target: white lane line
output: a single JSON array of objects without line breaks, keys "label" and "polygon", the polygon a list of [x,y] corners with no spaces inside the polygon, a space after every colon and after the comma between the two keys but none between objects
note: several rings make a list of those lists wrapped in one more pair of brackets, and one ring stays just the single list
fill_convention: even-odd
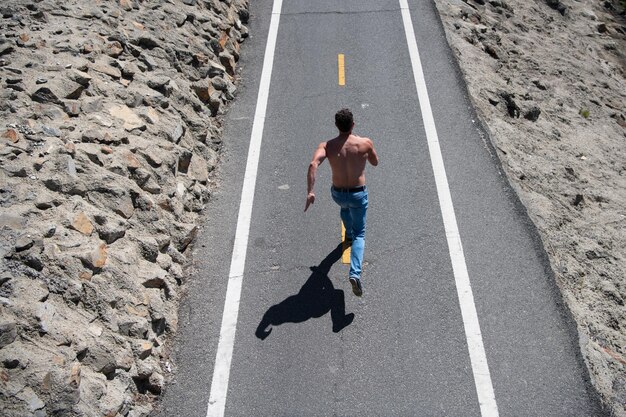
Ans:
[{"label": "white lane line", "polygon": [[235,336],[247,248],[258,166],[273,64],[275,48],[282,4],[282,0],[274,0],[261,77],[254,118],[242,191],[235,237],[220,333],[209,400],[207,408],[207,417],[220,417],[224,415]]},{"label": "white lane line", "polygon": [[499,415],[485,352],[473,295],[455,215],[445,169],[421,63],[407,0],[399,0],[410,57],[429,149],[446,236],[457,289],[475,384],[482,417],[495,417]]}]

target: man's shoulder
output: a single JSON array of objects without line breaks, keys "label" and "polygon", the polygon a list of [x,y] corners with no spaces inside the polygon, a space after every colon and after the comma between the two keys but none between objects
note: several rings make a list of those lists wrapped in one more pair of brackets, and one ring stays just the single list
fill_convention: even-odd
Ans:
[{"label": "man's shoulder", "polygon": [[368,146],[372,146],[373,144],[373,142],[369,137],[359,136],[354,135],[355,138],[358,142],[367,144]]}]

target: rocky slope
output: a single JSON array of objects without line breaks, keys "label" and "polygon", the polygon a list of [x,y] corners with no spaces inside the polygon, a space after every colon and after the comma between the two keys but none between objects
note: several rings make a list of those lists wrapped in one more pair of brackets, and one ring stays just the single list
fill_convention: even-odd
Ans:
[{"label": "rocky slope", "polygon": [[220,144],[220,115],[225,103],[233,99],[239,44],[247,35],[247,0],[123,0],[90,2],[82,0],[10,0],[0,3],[0,407],[3,416],[45,415],[144,416],[150,412],[152,399],[160,393],[169,365],[166,361],[168,336],[177,328],[177,308],[188,248],[196,233],[198,214],[211,193],[210,173],[217,161]]},{"label": "rocky slope", "polygon": [[614,416],[626,416],[626,218],[626,2],[614,0],[592,1],[568,0],[436,0],[448,39],[467,81],[469,94],[502,162],[504,169],[538,229],[551,262],[555,278],[578,326],[580,345],[592,381]]}]

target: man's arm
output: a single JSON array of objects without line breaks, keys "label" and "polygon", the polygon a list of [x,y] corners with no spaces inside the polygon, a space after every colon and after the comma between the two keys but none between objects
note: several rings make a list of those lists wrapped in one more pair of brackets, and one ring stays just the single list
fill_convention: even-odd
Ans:
[{"label": "man's arm", "polygon": [[326,157],[326,142],[322,142],[315,151],[311,162],[309,165],[307,177],[307,194],[306,203],[304,211],[306,211],[310,205],[314,203],[315,198],[314,189],[315,179],[318,166],[323,162]]},{"label": "man's arm", "polygon": [[372,166],[377,166],[379,162],[378,156],[374,148],[373,143],[368,137],[367,141],[370,148],[368,152],[368,160]]}]

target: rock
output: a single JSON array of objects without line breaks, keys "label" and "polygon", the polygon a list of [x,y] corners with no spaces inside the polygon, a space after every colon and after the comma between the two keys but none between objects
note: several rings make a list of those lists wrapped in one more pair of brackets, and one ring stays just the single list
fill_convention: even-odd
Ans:
[{"label": "rock", "polygon": [[165,270],[169,270],[170,269],[172,265],[172,261],[170,256],[166,254],[162,253],[159,253],[156,261],[157,263],[161,268]]},{"label": "rock", "polygon": [[46,136],[53,137],[60,137],[62,136],[62,132],[58,129],[53,127],[45,126],[47,125],[42,125],[41,127],[42,131]]},{"label": "rock", "polygon": [[155,288],[160,289],[165,287],[166,283],[167,273],[158,267],[158,265],[149,263],[142,261],[140,264],[140,268],[139,275],[143,286],[147,288]]},{"label": "rock", "polygon": [[236,66],[235,58],[229,53],[225,51],[219,54],[219,58],[221,63],[225,68],[228,74],[232,76],[236,75],[235,74]]},{"label": "rock", "polygon": [[524,114],[524,118],[533,122],[537,121],[541,112],[541,111],[537,106],[533,107]]},{"label": "rock", "polygon": [[121,44],[117,41],[115,41],[108,43],[105,47],[105,53],[110,56],[113,57],[117,57],[121,55],[124,51],[124,50]]},{"label": "rock", "polygon": [[103,243],[89,249],[80,255],[80,259],[83,263],[84,266],[97,273],[104,267],[108,258],[107,245]]},{"label": "rock", "polygon": [[93,130],[88,130],[82,133],[81,140],[87,143],[119,144],[120,139],[111,135],[108,131],[104,130],[95,130],[91,129]]},{"label": "rock", "polygon": [[[187,247],[195,238],[197,234],[198,230],[197,226],[179,223],[176,223],[173,225],[172,236],[176,245],[176,249],[180,252],[184,252]],[[176,257],[172,257],[175,261],[176,261]]]},{"label": "rock", "polygon": [[510,117],[519,117],[520,113],[520,109],[514,100],[512,94],[506,92],[502,92],[500,95],[505,101],[507,107],[507,111]]},{"label": "rock", "polygon": [[153,343],[149,341],[135,341],[132,345],[133,352],[135,356],[142,360],[148,358],[152,353]]},{"label": "rock", "polygon": [[558,11],[561,15],[565,16],[567,14],[568,10],[566,6],[559,0],[545,0],[547,5],[553,9]]},{"label": "rock", "polygon": [[212,77],[210,81],[214,88],[221,91],[226,91],[228,86],[226,82],[223,78],[217,76],[213,78]]},{"label": "rock", "polygon": [[67,74],[67,77],[71,80],[78,84],[79,84],[86,88],[88,87],[90,82],[91,82],[92,78],[89,74],[75,69],[71,69]]},{"label": "rock", "polygon": [[10,344],[14,342],[17,336],[17,328],[15,322],[2,322],[0,325],[0,349],[1,349]]},{"label": "rock", "polygon": [[142,33],[134,40],[134,44],[146,49],[152,49],[160,46],[161,45],[159,41],[154,37],[150,35],[143,33]]},{"label": "rock", "polygon": [[211,82],[206,80],[192,84],[193,89],[200,100],[206,103],[210,101],[213,96],[213,99],[219,99],[219,92],[216,91]]},{"label": "rock", "polygon": [[9,54],[15,50],[15,48],[7,41],[3,39],[0,43],[0,56],[8,55]]},{"label": "rock", "polygon": [[74,229],[87,236],[90,236],[94,229],[94,228],[91,222],[84,212],[81,211],[75,215],[71,223],[71,227]]},{"label": "rock", "polygon": [[157,242],[155,238],[150,236],[143,236],[138,239],[139,249],[140,247],[140,252],[143,258],[151,262],[156,262],[157,258],[159,254],[159,247]]},{"label": "rock", "polygon": [[122,222],[116,219],[110,219],[103,216],[96,216],[97,227],[96,227],[99,237],[109,245],[115,242],[115,241],[124,237],[126,232],[126,225]]},{"label": "rock", "polygon": [[75,363],[71,365],[70,375],[67,382],[71,386],[76,389],[78,389],[80,385],[81,379],[81,364],[79,363]]},{"label": "rock", "polygon": [[56,231],[56,226],[54,225],[49,225],[45,227],[43,235],[46,238],[48,238],[53,237]]},{"label": "rock", "polygon": [[122,367],[118,362],[114,353],[103,344],[93,344],[88,348],[82,363],[89,366],[97,372],[107,375],[113,373],[117,369]]},{"label": "rock", "polygon": [[207,165],[205,160],[198,156],[194,155],[191,160],[187,173],[188,177],[201,183],[206,183],[208,180],[208,170]]},{"label": "rock", "polygon": [[155,372],[150,375],[150,376],[148,380],[149,382],[149,389],[152,393],[156,394],[160,394],[163,388],[164,384],[165,381],[163,376],[159,373]]},{"label": "rock", "polygon": [[113,67],[106,62],[101,60],[96,62],[92,65],[92,69],[97,72],[107,75],[114,79],[120,79],[122,75],[121,71],[117,68]]},{"label": "rock", "polygon": [[118,323],[119,333],[123,335],[128,336],[135,338],[145,338],[148,332],[149,326],[148,321],[144,317],[132,316],[127,316],[118,319]]},{"label": "rock", "polygon": [[186,150],[183,150],[181,154],[179,155],[177,167],[178,167],[178,171],[182,173],[186,173],[188,172],[191,161],[193,155],[190,151]]},{"label": "rock", "polygon": [[116,105],[118,106],[113,106],[108,109],[109,113],[114,117],[118,118],[124,122],[123,126],[125,130],[130,131],[136,129],[145,130],[146,126],[145,122],[126,105]]},{"label": "rock", "polygon": [[61,99],[79,99],[85,87],[68,79],[66,80],[56,79],[50,81],[44,86],[37,89],[31,95],[31,100],[41,103],[52,103],[60,105],[63,105]]},{"label": "rock", "polygon": [[147,122],[153,125],[155,125],[159,123],[160,119],[159,114],[154,108],[150,107],[146,107],[139,109],[138,113],[141,118]]},{"label": "rock", "polygon": [[15,396],[26,403],[29,411],[33,413],[44,408],[45,404],[36,394],[30,387],[26,387]]},{"label": "rock", "polygon": [[132,2],[131,0],[119,0],[119,4],[122,9],[126,11],[132,11],[133,7]]},{"label": "rock", "polygon": [[33,237],[29,234],[21,234],[17,239],[15,243],[15,248],[16,252],[19,252],[24,251],[29,249],[34,246],[35,241]]},{"label": "rock", "polygon": [[19,142],[21,135],[20,133],[13,129],[7,129],[2,135],[2,137],[7,139],[10,143],[15,143]]},{"label": "rock", "polygon": [[182,136],[184,135],[185,131],[184,127],[179,123],[175,125],[173,129],[168,135],[171,141],[175,143],[178,143]]},{"label": "rock", "polygon": [[58,198],[52,194],[46,191],[41,191],[37,196],[35,202],[35,207],[41,210],[44,210],[60,205],[60,202]]},{"label": "rock", "polygon": [[20,160],[15,160],[9,162],[4,165],[4,169],[9,176],[14,177],[19,177],[24,178],[28,176],[28,172],[25,167]]},{"label": "rock", "polygon": [[155,76],[150,78],[147,82],[147,86],[156,91],[167,97],[172,92],[172,87],[169,85],[171,80],[169,77],[163,76]]},{"label": "rock", "polygon": [[36,316],[38,320],[39,324],[39,333],[48,333],[51,328],[52,322],[56,314],[56,309],[53,304],[48,302],[44,302],[39,305],[37,309]]},{"label": "rock", "polygon": [[226,68],[220,63],[215,62],[213,61],[209,61],[209,67],[207,71],[207,76],[211,78],[216,77],[223,77],[226,72]]},{"label": "rock", "polygon": [[141,167],[141,164],[139,160],[132,152],[128,151],[126,151],[123,156],[125,163],[126,167],[130,170],[132,171],[137,169]]}]

